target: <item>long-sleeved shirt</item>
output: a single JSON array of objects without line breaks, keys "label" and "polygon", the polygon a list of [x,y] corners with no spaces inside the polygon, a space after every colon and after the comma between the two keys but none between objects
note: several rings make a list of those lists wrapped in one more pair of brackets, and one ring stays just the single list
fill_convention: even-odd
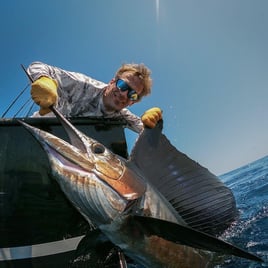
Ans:
[{"label": "long-sleeved shirt", "polygon": [[[143,125],[140,118],[125,108],[120,111],[106,111],[103,102],[103,94],[107,84],[80,73],[67,71],[57,67],[51,66],[41,62],[33,62],[28,68],[28,72],[34,81],[43,76],[49,77],[56,80],[58,84],[57,94],[58,92],[58,101],[56,105],[57,108],[63,115],[71,117],[77,117],[94,116],[99,117],[125,119],[127,123],[127,127],[138,133],[142,131]],[[39,113],[35,113],[34,116],[40,116]],[[45,116],[52,116],[51,112]]]}]

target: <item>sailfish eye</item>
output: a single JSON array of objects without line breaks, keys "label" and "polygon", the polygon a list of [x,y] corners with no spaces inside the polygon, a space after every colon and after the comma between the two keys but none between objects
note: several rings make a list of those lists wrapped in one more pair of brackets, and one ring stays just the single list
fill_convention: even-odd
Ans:
[{"label": "sailfish eye", "polygon": [[104,153],[105,149],[103,145],[101,144],[93,144],[92,147],[93,152],[96,154],[100,154]]}]

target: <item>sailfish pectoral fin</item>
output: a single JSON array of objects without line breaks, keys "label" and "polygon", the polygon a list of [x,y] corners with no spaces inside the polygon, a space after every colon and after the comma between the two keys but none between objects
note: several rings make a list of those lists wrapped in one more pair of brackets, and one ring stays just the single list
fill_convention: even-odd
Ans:
[{"label": "sailfish pectoral fin", "polygon": [[132,216],[127,219],[136,225],[138,225],[147,236],[155,235],[162,238],[175,243],[183,245],[219,253],[224,254],[232,255],[251,260],[259,262],[263,262],[263,260],[257,256],[231,244],[210,235],[201,232],[196,230],[189,227],[166,221],[154,218],[140,216]]}]

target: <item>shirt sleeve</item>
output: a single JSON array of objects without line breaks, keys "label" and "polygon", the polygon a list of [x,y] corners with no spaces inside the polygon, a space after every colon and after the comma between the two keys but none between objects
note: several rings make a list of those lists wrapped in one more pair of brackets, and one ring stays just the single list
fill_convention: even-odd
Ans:
[{"label": "shirt sleeve", "polygon": [[58,84],[58,89],[57,89],[59,98],[58,99],[57,108],[66,116],[82,116],[89,113],[88,109],[90,110],[94,110],[98,116],[97,105],[95,102],[99,100],[99,96],[103,88],[106,87],[106,84],[100,81],[94,79],[81,73],[73,72],[64,70],[60,68],[53,66],[40,62],[33,62],[28,68],[28,72],[34,81],[42,76],[46,76],[56,80]]},{"label": "shirt sleeve", "polygon": [[70,89],[74,86],[82,88],[84,88],[90,85],[94,86],[96,88],[102,88],[107,85],[106,84],[100,81],[94,79],[88,76],[81,73],[68,71],[62,69],[57,67],[53,66],[40,62],[34,62],[29,65],[29,66],[27,70],[29,74],[32,78],[34,81],[41,77],[42,76],[46,76],[51,78],[57,80],[58,84],[59,84],[59,88],[65,88],[66,90]]},{"label": "shirt sleeve", "polygon": [[53,78],[52,75],[53,71],[53,67],[48,65],[41,62],[34,62],[30,64],[27,70],[28,73],[34,81],[41,77],[41,76],[45,76]]},{"label": "shirt sleeve", "polygon": [[139,133],[144,129],[143,124],[140,117],[134,114],[127,109],[126,108],[121,110],[121,114],[123,117],[127,122],[127,127],[137,133]]}]

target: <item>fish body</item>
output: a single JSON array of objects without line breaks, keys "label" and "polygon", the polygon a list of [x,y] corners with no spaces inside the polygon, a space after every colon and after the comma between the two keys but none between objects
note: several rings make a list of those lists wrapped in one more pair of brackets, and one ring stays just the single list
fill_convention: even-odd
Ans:
[{"label": "fish body", "polygon": [[[205,258],[206,254],[201,255],[197,250],[183,245],[179,245],[162,239],[157,236],[147,236],[143,234],[138,225],[131,224],[130,215],[134,215],[147,216],[181,224],[186,226],[186,224],[169,202],[161,195],[161,193],[146,181],[138,169],[126,160],[115,155],[101,144],[92,139],[87,138],[87,152],[83,153],[75,147],[62,140],[56,138],[52,135],[41,130],[33,129],[39,140],[43,144],[44,148],[48,155],[54,177],[60,185],[62,190],[71,202],[85,218],[91,226],[99,228],[114,244],[118,246],[129,256],[137,262],[147,267],[163,267],[163,265],[168,265],[172,268],[171,263],[178,259],[184,264],[186,259],[191,263],[181,267],[192,267],[193,263],[203,264],[195,267],[206,267],[202,265],[208,261]],[[168,249],[170,259],[163,253],[163,249]],[[112,188],[117,181],[117,189]]]},{"label": "fish body", "polygon": [[[96,140],[86,136],[75,128],[54,108],[56,115],[69,135],[71,144],[46,132],[22,123],[40,143],[46,152],[50,162],[52,174],[69,200],[84,217],[90,225],[101,230],[113,244],[120,248],[124,253],[136,262],[147,267],[207,267],[211,256],[208,251],[218,251],[224,253],[231,254],[259,261],[258,257],[190,227],[171,202],[157,187],[152,178],[148,178],[147,171],[139,167],[136,155],[141,155],[139,145],[135,148],[131,158],[127,160],[116,155]],[[171,163],[164,172],[168,172],[173,168]],[[156,140],[159,135],[159,131],[152,137]],[[155,163],[155,171],[158,172],[158,163]],[[174,171],[172,175],[177,176]],[[162,177],[162,171],[159,172]]]}]

